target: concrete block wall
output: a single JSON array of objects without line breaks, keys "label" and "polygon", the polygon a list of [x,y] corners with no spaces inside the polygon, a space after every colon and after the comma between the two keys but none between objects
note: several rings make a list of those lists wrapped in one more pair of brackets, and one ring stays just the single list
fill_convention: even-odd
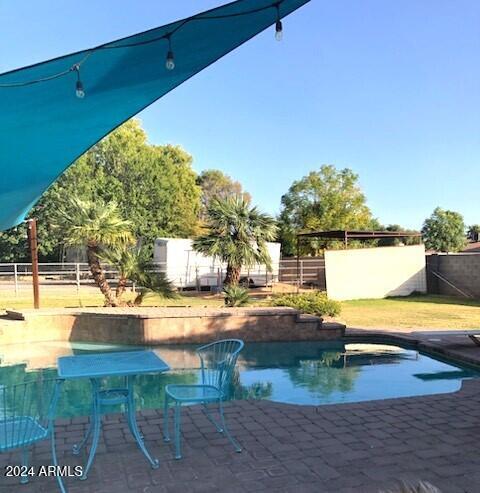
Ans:
[{"label": "concrete block wall", "polygon": [[480,253],[459,253],[457,254],[436,254],[427,256],[427,274],[428,292],[432,294],[438,294],[456,296],[462,296],[458,291],[434,275],[433,271],[437,272],[453,284],[463,291],[477,298],[480,298]]}]

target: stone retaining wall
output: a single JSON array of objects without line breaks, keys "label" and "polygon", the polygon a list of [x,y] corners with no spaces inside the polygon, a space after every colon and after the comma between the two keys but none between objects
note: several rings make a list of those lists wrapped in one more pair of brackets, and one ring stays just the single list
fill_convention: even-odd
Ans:
[{"label": "stone retaining wall", "polygon": [[331,323],[323,324],[321,318],[303,315],[291,308],[242,308],[238,309],[196,308],[122,308],[116,309],[104,308],[102,309],[86,309],[30,310],[8,312],[8,318],[18,320],[0,329],[0,344],[41,341],[71,341],[153,345],[169,343],[202,343],[224,338],[240,338],[247,342],[268,341],[333,340],[342,338],[345,329],[344,325]]}]

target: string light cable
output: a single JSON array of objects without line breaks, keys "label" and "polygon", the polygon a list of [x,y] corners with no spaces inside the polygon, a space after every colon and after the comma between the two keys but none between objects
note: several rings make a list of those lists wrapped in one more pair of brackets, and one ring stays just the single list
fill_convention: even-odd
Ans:
[{"label": "string light cable", "polygon": [[188,23],[203,20],[215,20],[238,17],[257,13],[274,8],[276,10],[275,37],[279,42],[283,37],[283,28],[280,13],[280,5],[286,0],[279,0],[273,4],[242,12],[230,14],[210,15],[198,14],[183,20],[174,28],[165,34],[151,39],[130,43],[121,44],[121,41],[115,42],[120,44],[107,43],[88,50],[85,57],[67,69],[52,75],[32,80],[7,83],[0,83],[0,88],[9,88],[22,87],[50,81],[66,76],[72,73],[76,73],[75,92],[76,96],[80,99],[84,98],[86,94],[80,71],[81,67],[88,59],[91,55],[97,51],[104,50],[128,48],[145,45],[164,40],[168,42],[165,64],[165,68],[169,71],[175,70],[175,59],[172,47],[172,36]]}]

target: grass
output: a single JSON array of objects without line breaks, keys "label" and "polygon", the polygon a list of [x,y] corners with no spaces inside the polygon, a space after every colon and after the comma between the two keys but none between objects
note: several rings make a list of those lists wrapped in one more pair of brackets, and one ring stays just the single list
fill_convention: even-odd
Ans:
[{"label": "grass", "polygon": [[342,302],[342,310],[341,319],[345,321],[349,327],[397,328],[404,329],[413,328],[436,329],[475,329],[480,328],[480,301],[467,300],[451,297],[432,295],[420,295],[406,297],[379,299],[356,300]]},{"label": "grass", "polygon": [[[75,289],[44,289],[40,288],[40,304],[42,308],[80,307],[103,306],[103,297],[97,289],[82,288],[79,295]],[[195,293],[181,295],[176,299],[165,299],[155,295],[147,296],[142,306],[191,306],[195,307],[208,306],[223,306],[223,299],[213,295],[199,296]],[[9,291],[0,291],[0,310],[5,309],[18,309],[33,308],[33,296],[29,290],[23,290],[16,296]],[[125,300],[132,299],[133,295],[126,294]]]},{"label": "grass", "polygon": [[[339,318],[350,327],[414,329],[480,329],[480,301],[465,300],[458,298],[430,295],[420,295],[400,298],[356,300],[342,302],[342,312]],[[41,286],[41,308],[103,306],[103,298],[96,287],[83,287],[78,295],[74,287]],[[166,300],[156,296],[147,297],[143,306],[223,306],[222,296],[203,293],[187,292],[172,300]],[[23,286],[17,296],[4,286],[0,291],[0,309],[11,308],[18,309],[34,307],[31,290]],[[268,301],[252,300],[252,305],[269,305]]]}]

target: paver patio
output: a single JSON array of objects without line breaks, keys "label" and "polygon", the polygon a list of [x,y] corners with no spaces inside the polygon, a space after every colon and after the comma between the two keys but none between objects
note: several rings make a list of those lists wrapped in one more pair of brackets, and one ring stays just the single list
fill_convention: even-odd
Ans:
[{"label": "paver patio", "polygon": [[[465,381],[460,391],[453,393],[350,404],[316,406],[301,406],[261,401],[238,401],[226,408],[231,429],[245,449],[241,454],[235,453],[227,440],[216,432],[198,407],[188,407],[183,411],[184,460],[173,460],[172,446],[163,442],[161,432],[162,414],[160,410],[139,411],[138,419],[150,450],[161,460],[160,469],[152,470],[136,447],[123,417],[117,414],[106,416],[101,442],[94,466],[87,480],[67,479],[70,493],[153,493],[180,492],[296,492],[375,493],[384,488],[391,487],[400,479],[429,481],[446,493],[478,493],[480,489],[480,380]],[[462,333],[429,333],[390,335],[394,338],[403,338],[470,361],[480,361],[480,350]],[[71,447],[82,437],[87,425],[88,417],[57,421],[57,440],[61,464],[78,465],[82,459],[71,455]],[[55,492],[57,488],[54,478],[34,477],[28,485],[19,485],[17,479],[5,478],[0,476],[0,492],[24,493]],[[36,467],[50,464],[49,443],[42,443],[36,447],[33,462]],[[0,470],[4,473],[6,464],[19,463],[19,456],[2,454],[0,458]],[[367,335],[366,331],[350,331],[349,336]]]},{"label": "paver patio", "polygon": [[[292,492],[376,492],[383,487],[391,486],[395,479],[427,479],[447,493],[480,491],[480,459],[478,439],[480,432],[480,381],[466,381],[458,393],[319,407],[289,405],[263,401],[241,401],[226,409],[232,430],[245,448],[241,454],[236,454],[227,440],[214,431],[198,407],[190,407],[184,414],[184,460],[173,460],[171,447],[161,440],[161,412],[156,410],[139,412],[139,421],[150,448],[162,460],[158,470],[150,469],[132,441],[125,422],[119,415],[108,416],[96,461],[88,479],[83,482],[71,478],[67,482],[70,493],[165,492],[211,492],[218,491],[241,492],[273,491]],[[85,431],[87,418],[58,421],[57,434],[62,464],[80,464],[79,459],[70,454],[71,447]],[[29,485],[20,485],[11,478],[1,478],[1,490],[16,493],[57,491],[54,478],[34,478]],[[46,443],[35,448],[34,465],[50,464],[50,454]],[[12,459],[5,455],[0,457],[2,470]]]}]

